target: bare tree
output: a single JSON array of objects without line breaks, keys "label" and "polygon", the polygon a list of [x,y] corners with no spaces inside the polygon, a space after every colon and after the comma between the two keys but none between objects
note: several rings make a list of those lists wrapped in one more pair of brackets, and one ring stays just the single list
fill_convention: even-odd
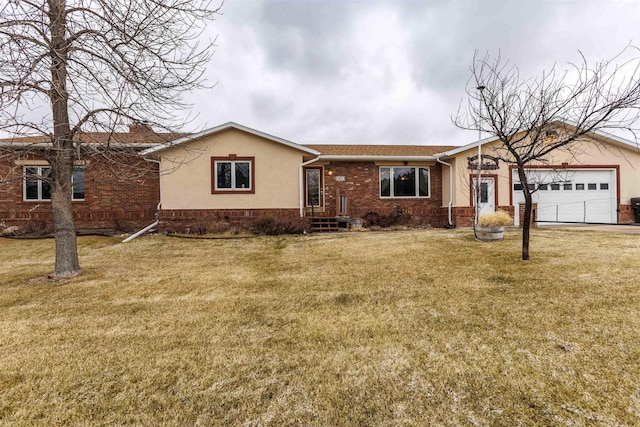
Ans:
[{"label": "bare tree", "polygon": [[500,142],[492,154],[502,161],[516,167],[525,202],[522,238],[522,260],[529,260],[530,227],[532,212],[532,194],[537,188],[535,178],[527,174],[527,166],[533,163],[547,164],[553,151],[562,150],[571,152],[577,148],[577,144],[595,131],[610,130],[627,130],[633,139],[637,141],[635,129],[640,113],[640,59],[637,54],[637,49],[628,47],[615,57],[592,65],[581,55],[581,62],[571,65],[568,71],[559,74],[554,67],[537,78],[521,78],[518,68],[503,60],[499,55],[495,57],[474,55],[470,78],[467,87],[468,100],[453,119],[455,125],[463,129],[483,131]]},{"label": "bare tree", "polygon": [[217,15],[220,6],[209,0],[7,0],[0,5],[0,130],[15,136],[40,135],[46,142],[45,146],[21,144],[4,148],[5,154],[30,152],[44,157],[50,165],[50,175],[46,178],[50,186],[56,248],[54,277],[70,277],[80,274],[75,227],[71,208],[72,178],[75,162],[86,152],[116,160],[122,153],[122,146],[113,151],[111,139],[107,137],[98,142],[86,140],[82,137],[98,130],[110,135],[122,121],[145,123],[155,128],[168,129],[179,121],[176,110],[189,106],[180,99],[181,92],[203,86],[202,74],[213,53],[213,40],[199,44],[205,25]]}]

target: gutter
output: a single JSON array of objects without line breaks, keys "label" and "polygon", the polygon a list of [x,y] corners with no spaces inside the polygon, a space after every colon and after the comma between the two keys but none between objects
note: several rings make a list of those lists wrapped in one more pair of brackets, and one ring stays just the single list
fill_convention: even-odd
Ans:
[{"label": "gutter", "polygon": [[436,157],[436,161],[449,167],[449,193],[448,214],[448,221],[447,228],[455,228],[455,224],[452,221],[452,212],[453,190],[453,169],[451,164],[441,160],[440,157]]},{"label": "gutter", "polygon": [[[18,141],[14,142],[10,142],[2,141],[0,143],[0,147],[15,148],[43,148],[41,149],[50,148],[52,146],[50,142],[22,142]],[[115,148],[141,148],[149,149],[154,147],[158,145],[157,143],[129,143],[109,142],[109,146]],[[108,144],[102,143],[90,143],[85,143],[81,144],[85,147],[92,148],[98,146],[102,147]]]},{"label": "gutter", "polygon": [[350,160],[355,161],[395,161],[399,162],[410,161],[433,161],[438,159],[433,156],[393,156],[371,155],[319,155],[314,161],[320,160],[333,161],[346,161]]},{"label": "gutter", "polygon": [[304,217],[304,185],[302,171],[303,173],[303,167],[319,160],[321,158],[319,157],[314,158],[314,159],[304,162],[299,165],[299,209],[300,217]]}]

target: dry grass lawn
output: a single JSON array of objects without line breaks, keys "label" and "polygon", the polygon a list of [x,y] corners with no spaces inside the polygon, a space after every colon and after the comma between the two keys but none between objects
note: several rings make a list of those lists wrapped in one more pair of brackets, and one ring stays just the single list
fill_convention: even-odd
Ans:
[{"label": "dry grass lawn", "polygon": [[0,240],[0,425],[242,425],[251,426],[488,425],[495,426],[574,425],[640,425],[640,239],[635,236],[582,231],[534,230],[531,262],[519,262],[519,234],[511,230],[502,242],[488,244],[474,241],[469,230],[430,230],[420,231],[253,238],[234,240],[193,240],[148,236],[123,245],[115,238],[84,237],[79,239],[84,276],[54,284],[40,277],[52,271],[53,241]]}]

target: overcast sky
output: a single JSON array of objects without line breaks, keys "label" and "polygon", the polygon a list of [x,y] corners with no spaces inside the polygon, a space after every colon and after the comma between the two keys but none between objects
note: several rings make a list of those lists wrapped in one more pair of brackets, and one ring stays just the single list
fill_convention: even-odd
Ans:
[{"label": "overcast sky", "polygon": [[640,45],[640,1],[506,1],[473,0],[463,1],[268,0],[226,0],[221,15],[210,27],[211,33],[218,36],[216,52],[207,72],[207,80],[218,83],[214,89],[193,94],[193,112],[199,115],[192,126],[198,130],[232,121],[299,143],[463,145],[477,140],[477,133],[456,129],[450,120],[463,98],[474,51],[501,55],[520,67],[521,75],[536,75],[556,64],[561,71],[580,59],[579,50],[591,61],[611,58],[629,44]]}]

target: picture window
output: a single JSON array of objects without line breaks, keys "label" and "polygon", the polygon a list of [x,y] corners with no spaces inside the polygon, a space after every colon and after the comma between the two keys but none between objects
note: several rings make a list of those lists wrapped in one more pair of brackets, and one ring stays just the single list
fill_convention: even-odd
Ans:
[{"label": "picture window", "polygon": [[384,198],[419,197],[430,197],[430,190],[429,167],[380,167],[380,196]]}]

